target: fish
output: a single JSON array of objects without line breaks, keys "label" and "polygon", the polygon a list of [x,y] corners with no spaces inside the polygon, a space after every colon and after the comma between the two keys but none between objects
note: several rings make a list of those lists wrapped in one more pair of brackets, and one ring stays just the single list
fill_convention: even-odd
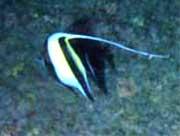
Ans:
[{"label": "fish", "polygon": [[135,54],[144,56],[150,59],[155,58],[168,58],[170,55],[164,55],[154,54],[134,49],[125,46],[125,45],[109,40],[99,37],[93,35],[92,27],[89,27],[96,23],[86,18],[82,18],[73,24],[64,32],[56,32],[51,34],[46,38],[45,43],[44,53],[43,53],[45,64],[50,74],[58,83],[62,84],[74,92],[79,92],[85,97],[91,101],[94,101],[94,96],[93,90],[90,84],[90,81],[93,80],[96,84],[100,90],[102,90],[105,95],[109,93],[106,85],[105,76],[105,63],[108,62],[112,69],[115,69],[114,55],[110,47],[121,49]]},{"label": "fish", "polygon": [[[91,88],[88,76],[88,72],[90,72],[92,76],[97,79],[96,74],[99,73],[94,71],[96,71],[93,66],[96,64],[91,65],[90,58],[88,58],[91,54],[85,52],[83,60],[82,57],[75,51],[73,47],[77,45],[75,45],[70,44],[72,40],[83,40],[87,42],[86,40],[88,40],[96,42],[105,43],[103,44],[97,44],[100,46],[107,46],[107,44],[127,51],[130,52],[148,57],[149,59],[156,58],[166,58],[170,57],[168,55],[164,55],[154,54],[146,52],[133,49],[125,46],[121,44],[98,37],[86,35],[74,34],[67,33],[61,32],[57,32],[49,36],[46,42],[46,48],[47,54],[45,63],[49,66],[51,70],[53,70],[54,75],[57,79],[57,81],[72,89],[76,89],[81,92],[81,94],[92,101],[94,101],[92,88]],[[92,45],[90,46],[94,46],[96,45]],[[101,58],[101,56],[98,57]]]}]

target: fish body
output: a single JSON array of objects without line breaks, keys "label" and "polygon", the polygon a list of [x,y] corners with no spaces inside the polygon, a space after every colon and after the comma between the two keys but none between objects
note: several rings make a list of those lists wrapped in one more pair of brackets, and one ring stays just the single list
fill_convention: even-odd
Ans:
[{"label": "fish body", "polygon": [[58,81],[69,87],[74,88],[78,90],[86,97],[87,97],[93,101],[92,92],[89,83],[86,70],[80,58],[73,48],[72,48],[70,43],[69,42],[67,37],[61,33],[56,33],[54,34],[53,34],[47,39],[46,46],[47,55],[48,59],[46,59],[46,64],[51,65],[51,70],[53,70],[55,76]]}]

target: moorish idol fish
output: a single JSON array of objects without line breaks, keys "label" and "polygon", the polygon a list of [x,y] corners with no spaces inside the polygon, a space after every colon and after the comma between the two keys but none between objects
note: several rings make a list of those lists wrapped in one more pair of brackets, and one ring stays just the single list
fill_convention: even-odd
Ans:
[{"label": "moorish idol fish", "polygon": [[[79,34],[65,33],[59,32],[53,34],[48,37],[46,41],[45,52],[45,63],[54,76],[57,80],[59,82],[63,84],[69,88],[73,90],[78,90],[84,96],[88,98],[93,101],[94,99],[93,94],[88,77],[92,77],[98,84],[99,88],[103,89],[106,94],[107,90],[104,81],[104,75],[101,80],[101,77],[104,74],[100,71],[104,68],[104,62],[101,58],[105,50],[107,54],[107,48],[106,50],[107,45],[122,49],[130,52],[148,57],[149,59],[154,58],[168,58],[168,55],[163,55],[153,54],[146,52],[133,49],[125,46],[121,44],[98,37],[87,35]],[[84,44],[78,44],[78,42],[82,43]],[[91,43],[91,45],[88,44]]]}]

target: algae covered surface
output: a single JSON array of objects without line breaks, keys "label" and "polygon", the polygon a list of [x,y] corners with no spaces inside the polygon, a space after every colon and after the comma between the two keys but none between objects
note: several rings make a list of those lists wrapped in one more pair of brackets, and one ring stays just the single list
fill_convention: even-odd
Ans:
[{"label": "algae covered surface", "polygon": [[[61,135],[66,136],[156,136],[180,136],[180,26],[180,0],[75,0],[41,0],[32,1],[20,0],[1,0],[0,3],[0,102],[0,136],[57,136]],[[43,49],[45,40],[50,33],[63,31],[76,20],[87,15],[91,19],[96,18],[97,22],[93,28],[97,36],[121,43],[129,47],[141,50],[162,54],[169,54],[171,58],[165,59],[148,59],[144,57],[132,54],[122,50],[112,49],[115,55],[116,71],[108,70],[111,68],[107,65],[106,78],[108,89],[110,93],[106,96],[92,83],[94,90],[96,101],[93,103],[87,100],[79,94],[76,95],[63,86],[56,83],[48,74],[43,64],[41,53]]]}]

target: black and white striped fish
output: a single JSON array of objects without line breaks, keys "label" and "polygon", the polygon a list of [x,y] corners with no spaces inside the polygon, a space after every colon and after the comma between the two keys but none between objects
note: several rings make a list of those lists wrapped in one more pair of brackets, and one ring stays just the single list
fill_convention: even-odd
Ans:
[{"label": "black and white striped fish", "polygon": [[[103,79],[99,76],[98,75],[104,67],[104,63],[103,60],[97,58],[101,58],[103,53],[104,48],[101,48],[108,45],[109,45],[134,53],[152,58],[167,58],[168,56],[159,55],[155,54],[151,54],[146,52],[140,51],[126,47],[124,45],[114,42],[97,37],[85,35],[78,34],[62,33],[58,32],[60,33],[55,33],[51,35],[47,38],[45,49],[46,49],[45,56],[45,62],[47,66],[52,72],[52,73],[57,80],[61,83],[70,88],[74,90],[74,89],[78,90],[81,94],[93,101],[94,100],[93,96],[93,92],[90,85],[88,73],[90,73],[90,76],[96,80],[98,85],[102,89],[104,89],[104,92],[107,93],[107,90]],[[85,45],[79,45],[73,44],[72,45],[73,41],[80,41]],[[92,43],[92,45],[86,46],[86,41],[88,44],[88,42]],[[105,44],[100,44],[100,43],[104,43]],[[95,42],[94,44],[93,46],[93,42]]]}]

